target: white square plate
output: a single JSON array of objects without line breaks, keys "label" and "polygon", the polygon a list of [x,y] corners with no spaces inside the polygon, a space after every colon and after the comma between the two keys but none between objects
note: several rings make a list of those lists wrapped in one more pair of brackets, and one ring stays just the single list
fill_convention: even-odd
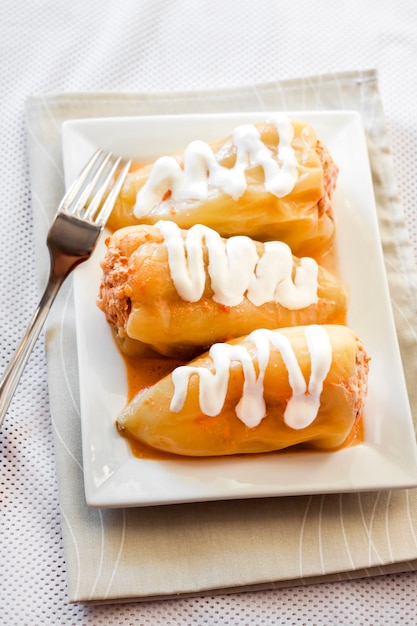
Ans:
[{"label": "white square plate", "polygon": [[[348,323],[363,341],[371,358],[368,397],[364,414],[365,436],[362,444],[330,453],[287,452],[283,454],[207,459],[150,460],[134,458],[127,442],[116,432],[115,419],[126,402],[126,385],[124,364],[115,346],[104,316],[95,304],[101,273],[99,262],[104,253],[104,243],[100,243],[92,259],[78,268],[74,277],[85,487],[87,503],[92,506],[109,507],[143,506],[198,501],[370,490],[417,486],[416,442],[393,318],[380,241],[372,183],[364,134],[359,115],[352,111],[297,112],[292,115],[311,123],[339,166],[340,172],[335,202],[338,249],[342,276],[350,292]],[[102,147],[127,157],[134,157],[143,162],[181,150],[193,139],[213,141],[229,134],[237,124],[257,122],[266,117],[265,112],[183,116],[161,116],[75,120],[66,122],[63,128],[63,152],[66,182],[71,182],[96,148]]]}]

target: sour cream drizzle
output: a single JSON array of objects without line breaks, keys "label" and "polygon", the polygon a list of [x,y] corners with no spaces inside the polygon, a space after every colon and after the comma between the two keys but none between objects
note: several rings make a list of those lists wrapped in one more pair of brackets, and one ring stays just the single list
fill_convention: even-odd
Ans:
[{"label": "sour cream drizzle", "polygon": [[287,115],[275,114],[266,121],[276,126],[279,137],[277,157],[262,142],[258,129],[253,125],[247,124],[236,127],[232,136],[236,151],[236,162],[233,168],[224,167],[217,160],[209,144],[199,140],[190,143],[184,151],[184,168],[171,156],[163,156],[155,161],[148,179],[137,195],[134,213],[138,218],[148,215],[153,208],[161,202],[166,193],[170,191],[172,200],[203,200],[207,198],[209,185],[218,187],[225,193],[236,199],[243,195],[247,187],[245,171],[248,166],[262,166],[265,177],[265,189],[277,197],[284,197],[292,191],[298,178],[298,162],[291,144],[294,134],[293,126]]},{"label": "sour cream drizzle", "polygon": [[225,240],[216,231],[199,224],[192,227],[187,231],[184,239],[181,229],[175,223],[168,221],[159,221],[156,226],[164,237],[164,244],[167,248],[170,273],[176,289],[181,298],[190,302],[196,302],[201,298],[205,289],[207,279],[204,257],[204,245],[207,249],[208,257],[207,272],[213,292],[213,301],[228,306],[237,306],[246,296],[256,307],[273,300],[288,309],[297,310],[318,302],[318,265],[314,259],[307,257],[302,258],[293,278],[293,257],[290,247],[282,242],[267,242],[264,246],[264,254],[259,257],[254,241],[245,236],[235,236]]},{"label": "sour cream drizzle", "polygon": [[214,372],[202,367],[182,366],[175,369],[172,374],[172,378],[175,390],[170,405],[171,412],[180,412],[187,398],[189,378],[193,375],[199,375],[199,402],[201,411],[207,416],[216,416],[221,412],[226,398],[232,361],[241,361],[244,378],[243,394],[235,409],[237,416],[249,429],[259,425],[266,413],[266,406],[264,396],[264,375],[269,362],[271,347],[279,350],[288,372],[289,383],[292,390],[292,395],[287,404],[284,415],[284,420],[288,427],[298,430],[308,427],[316,418],[320,407],[320,399],[324,381],[330,369],[332,361],[332,347],[328,334],[324,328],[318,325],[311,325],[304,329],[311,361],[311,374],[307,384],[289,339],[280,332],[263,329],[257,329],[246,338],[255,345],[259,373],[256,373],[252,357],[244,346],[225,344],[214,344],[209,353],[214,363]]}]

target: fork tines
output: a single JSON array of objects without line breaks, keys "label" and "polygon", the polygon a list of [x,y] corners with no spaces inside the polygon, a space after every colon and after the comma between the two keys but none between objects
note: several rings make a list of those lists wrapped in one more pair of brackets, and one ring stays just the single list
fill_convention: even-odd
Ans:
[{"label": "fork tines", "polygon": [[79,176],[69,188],[59,206],[58,211],[81,217],[85,220],[90,220],[96,223],[105,223],[114,204],[115,199],[119,193],[127,172],[130,167],[130,160],[125,164],[111,189],[110,194],[108,191],[122,161],[121,157],[114,158],[113,152],[106,152],[99,148],[93,155]]}]

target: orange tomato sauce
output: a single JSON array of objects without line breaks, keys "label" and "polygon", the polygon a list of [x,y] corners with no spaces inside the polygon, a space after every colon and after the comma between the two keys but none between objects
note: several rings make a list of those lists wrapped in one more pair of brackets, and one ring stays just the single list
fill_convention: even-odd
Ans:
[{"label": "orange tomato sauce", "polygon": [[[183,364],[183,362],[165,357],[159,357],[156,355],[151,357],[127,356],[118,351],[122,354],[126,369],[127,383],[127,403],[129,403],[138,392],[154,384],[167,375],[176,367]],[[118,431],[128,442],[133,455],[138,458],[145,459],[171,459],[178,458],[178,456],[170,453],[153,448],[137,440],[126,432]]]}]

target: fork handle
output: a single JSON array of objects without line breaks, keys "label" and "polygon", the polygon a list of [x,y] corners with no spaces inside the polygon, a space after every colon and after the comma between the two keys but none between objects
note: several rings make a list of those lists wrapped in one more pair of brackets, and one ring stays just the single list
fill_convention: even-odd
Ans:
[{"label": "fork handle", "polygon": [[26,331],[19,344],[0,381],[0,426],[1,426],[24,369],[49,312],[52,304],[66,276],[61,276],[51,273],[43,295],[36,310],[35,311]]}]

